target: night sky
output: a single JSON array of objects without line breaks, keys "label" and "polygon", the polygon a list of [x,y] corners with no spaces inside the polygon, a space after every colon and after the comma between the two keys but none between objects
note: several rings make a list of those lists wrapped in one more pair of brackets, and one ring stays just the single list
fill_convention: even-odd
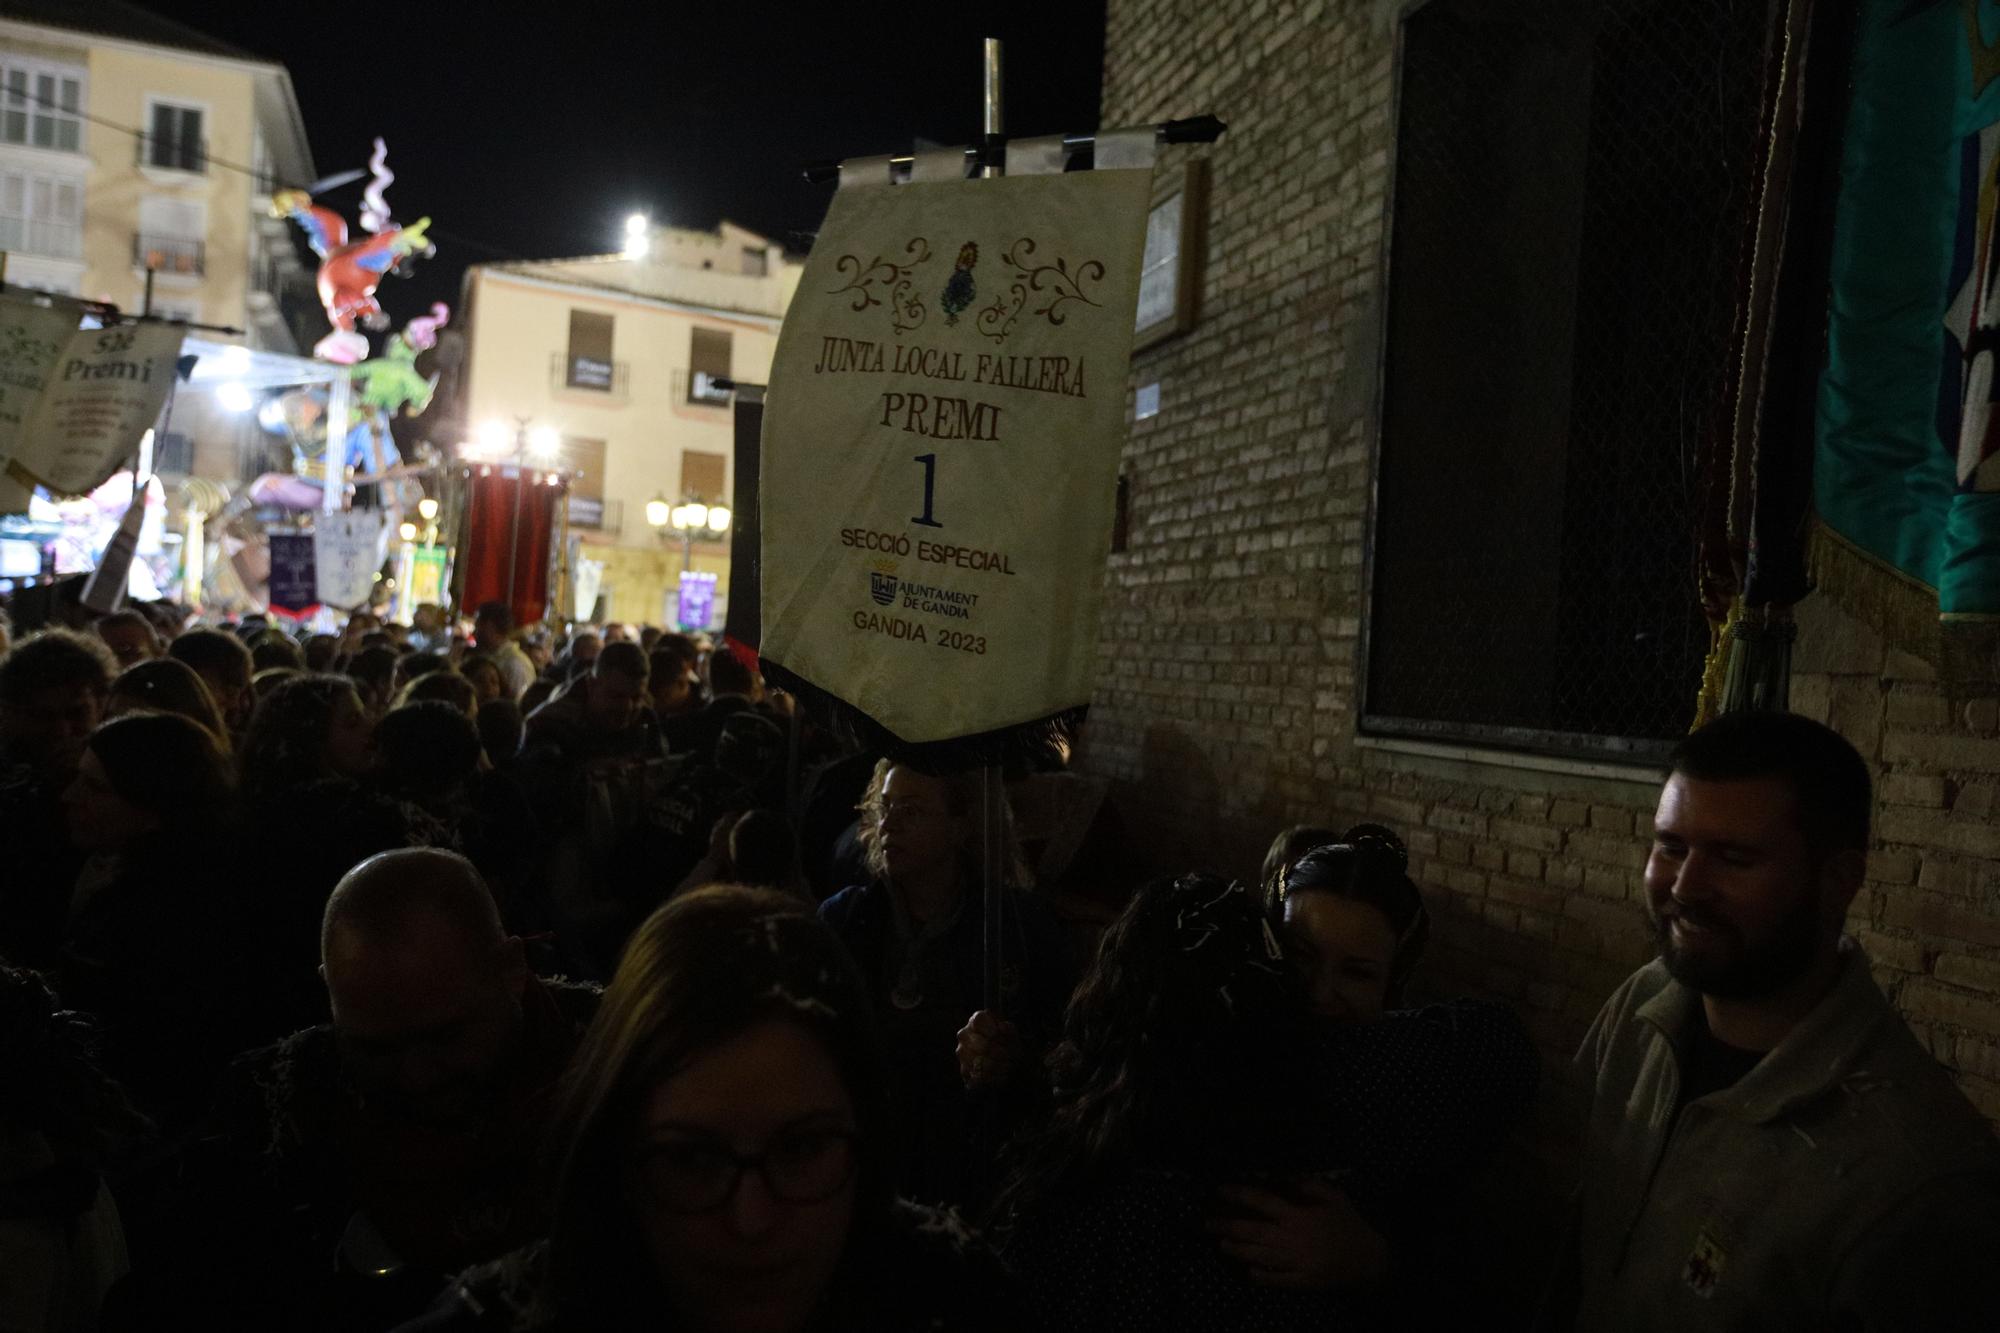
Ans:
[{"label": "night sky", "polygon": [[[289,67],[320,174],[364,165],[374,135],[385,137],[396,178],[387,198],[398,221],[431,215],[438,254],[407,287],[394,283],[382,293],[398,323],[433,298],[456,302],[463,267],[470,262],[605,253],[618,248],[624,216],[641,209],[667,225],[707,228],[725,218],[799,248],[824,211],[831,188],[806,185],[796,169],[809,160],[908,150],[914,135],[945,143],[965,142],[980,130],[980,36],[1006,39],[1007,130],[1023,135],[1095,129],[1103,47],[1103,0],[1028,0],[1006,5],[714,5],[577,3],[534,7],[541,19],[505,18],[527,6],[435,4],[337,7],[272,3],[268,0],[153,0],[148,7]],[[352,219],[362,186],[331,191],[327,200]]]}]

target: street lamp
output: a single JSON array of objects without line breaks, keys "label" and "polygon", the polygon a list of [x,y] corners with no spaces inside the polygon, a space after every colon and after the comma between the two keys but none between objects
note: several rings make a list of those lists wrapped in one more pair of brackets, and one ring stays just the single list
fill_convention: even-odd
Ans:
[{"label": "street lamp", "polygon": [[645,505],[646,519],[665,541],[669,529],[679,534],[683,545],[683,573],[690,572],[693,543],[698,538],[719,539],[728,532],[732,518],[731,511],[725,506],[707,504],[697,497],[671,506],[662,493],[657,495]]}]

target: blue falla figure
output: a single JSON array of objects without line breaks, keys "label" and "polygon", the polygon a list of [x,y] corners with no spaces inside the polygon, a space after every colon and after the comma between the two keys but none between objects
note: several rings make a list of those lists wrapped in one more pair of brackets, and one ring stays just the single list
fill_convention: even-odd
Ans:
[{"label": "blue falla figure", "polygon": [[947,314],[946,325],[955,325],[959,314],[969,307],[977,297],[972,272],[978,257],[977,244],[969,241],[961,248],[954,271],[944,288],[939,304]]}]

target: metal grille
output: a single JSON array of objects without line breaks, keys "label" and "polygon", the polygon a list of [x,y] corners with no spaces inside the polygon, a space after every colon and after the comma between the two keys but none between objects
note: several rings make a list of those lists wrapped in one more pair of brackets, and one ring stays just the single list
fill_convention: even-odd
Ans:
[{"label": "metal grille", "polygon": [[1693,456],[1720,409],[1758,123],[1767,0],[1432,0],[1404,23],[1376,517],[1371,539],[1365,730],[1586,754],[1657,754],[1688,726],[1708,641],[1694,582]]}]

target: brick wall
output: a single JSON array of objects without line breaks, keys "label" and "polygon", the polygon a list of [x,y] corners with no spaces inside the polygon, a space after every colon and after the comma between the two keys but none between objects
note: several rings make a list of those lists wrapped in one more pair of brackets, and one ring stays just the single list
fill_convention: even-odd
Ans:
[{"label": "brick wall", "polygon": [[[1130,543],[1108,569],[1100,679],[1084,749],[1085,766],[1111,779],[1122,816],[1160,869],[1202,864],[1247,875],[1280,825],[1378,819],[1404,831],[1438,924],[1423,978],[1432,990],[1504,997],[1524,1015],[1554,1076],[1531,1139],[1542,1168],[1512,1182],[1548,1200],[1574,1143],[1557,1105],[1562,1067],[1603,998],[1650,955],[1638,892],[1658,774],[1356,738],[1356,672],[1391,117],[1395,6],[1375,0],[1109,0],[1102,122],[1118,125],[1214,111],[1232,126],[1218,146],[1167,150],[1165,170],[1196,154],[1210,159],[1211,201],[1202,318],[1193,333],[1135,357],[1133,384],[1160,381],[1159,417],[1133,425],[1125,456],[1131,483]],[[2000,1121],[2000,725],[1993,703],[1950,709],[1927,668],[1822,603],[1802,607],[1794,707],[1842,730],[1872,762],[1880,782],[1879,847],[1852,923],[1892,996],[1978,1106]]]},{"label": "brick wall", "polygon": [[1104,660],[1087,746],[1095,770],[1149,793],[1126,813],[1167,855],[1190,855],[1216,832],[1239,862],[1286,812],[1321,807],[1333,787],[1360,788],[1360,766],[1351,744],[1368,451],[1362,411],[1374,364],[1373,302],[1385,197],[1391,41],[1363,4],[1188,3],[1183,0],[1112,0],[1108,7],[1103,123],[1131,123],[1214,110],[1232,126],[1220,146],[1166,151],[1165,169],[1196,153],[1210,160],[1208,259],[1201,320],[1192,332],[1137,358],[1134,381],[1161,381],[1161,415],[1135,425],[1128,450],[1132,523],[1129,550],[1111,557],[1103,630]]}]

